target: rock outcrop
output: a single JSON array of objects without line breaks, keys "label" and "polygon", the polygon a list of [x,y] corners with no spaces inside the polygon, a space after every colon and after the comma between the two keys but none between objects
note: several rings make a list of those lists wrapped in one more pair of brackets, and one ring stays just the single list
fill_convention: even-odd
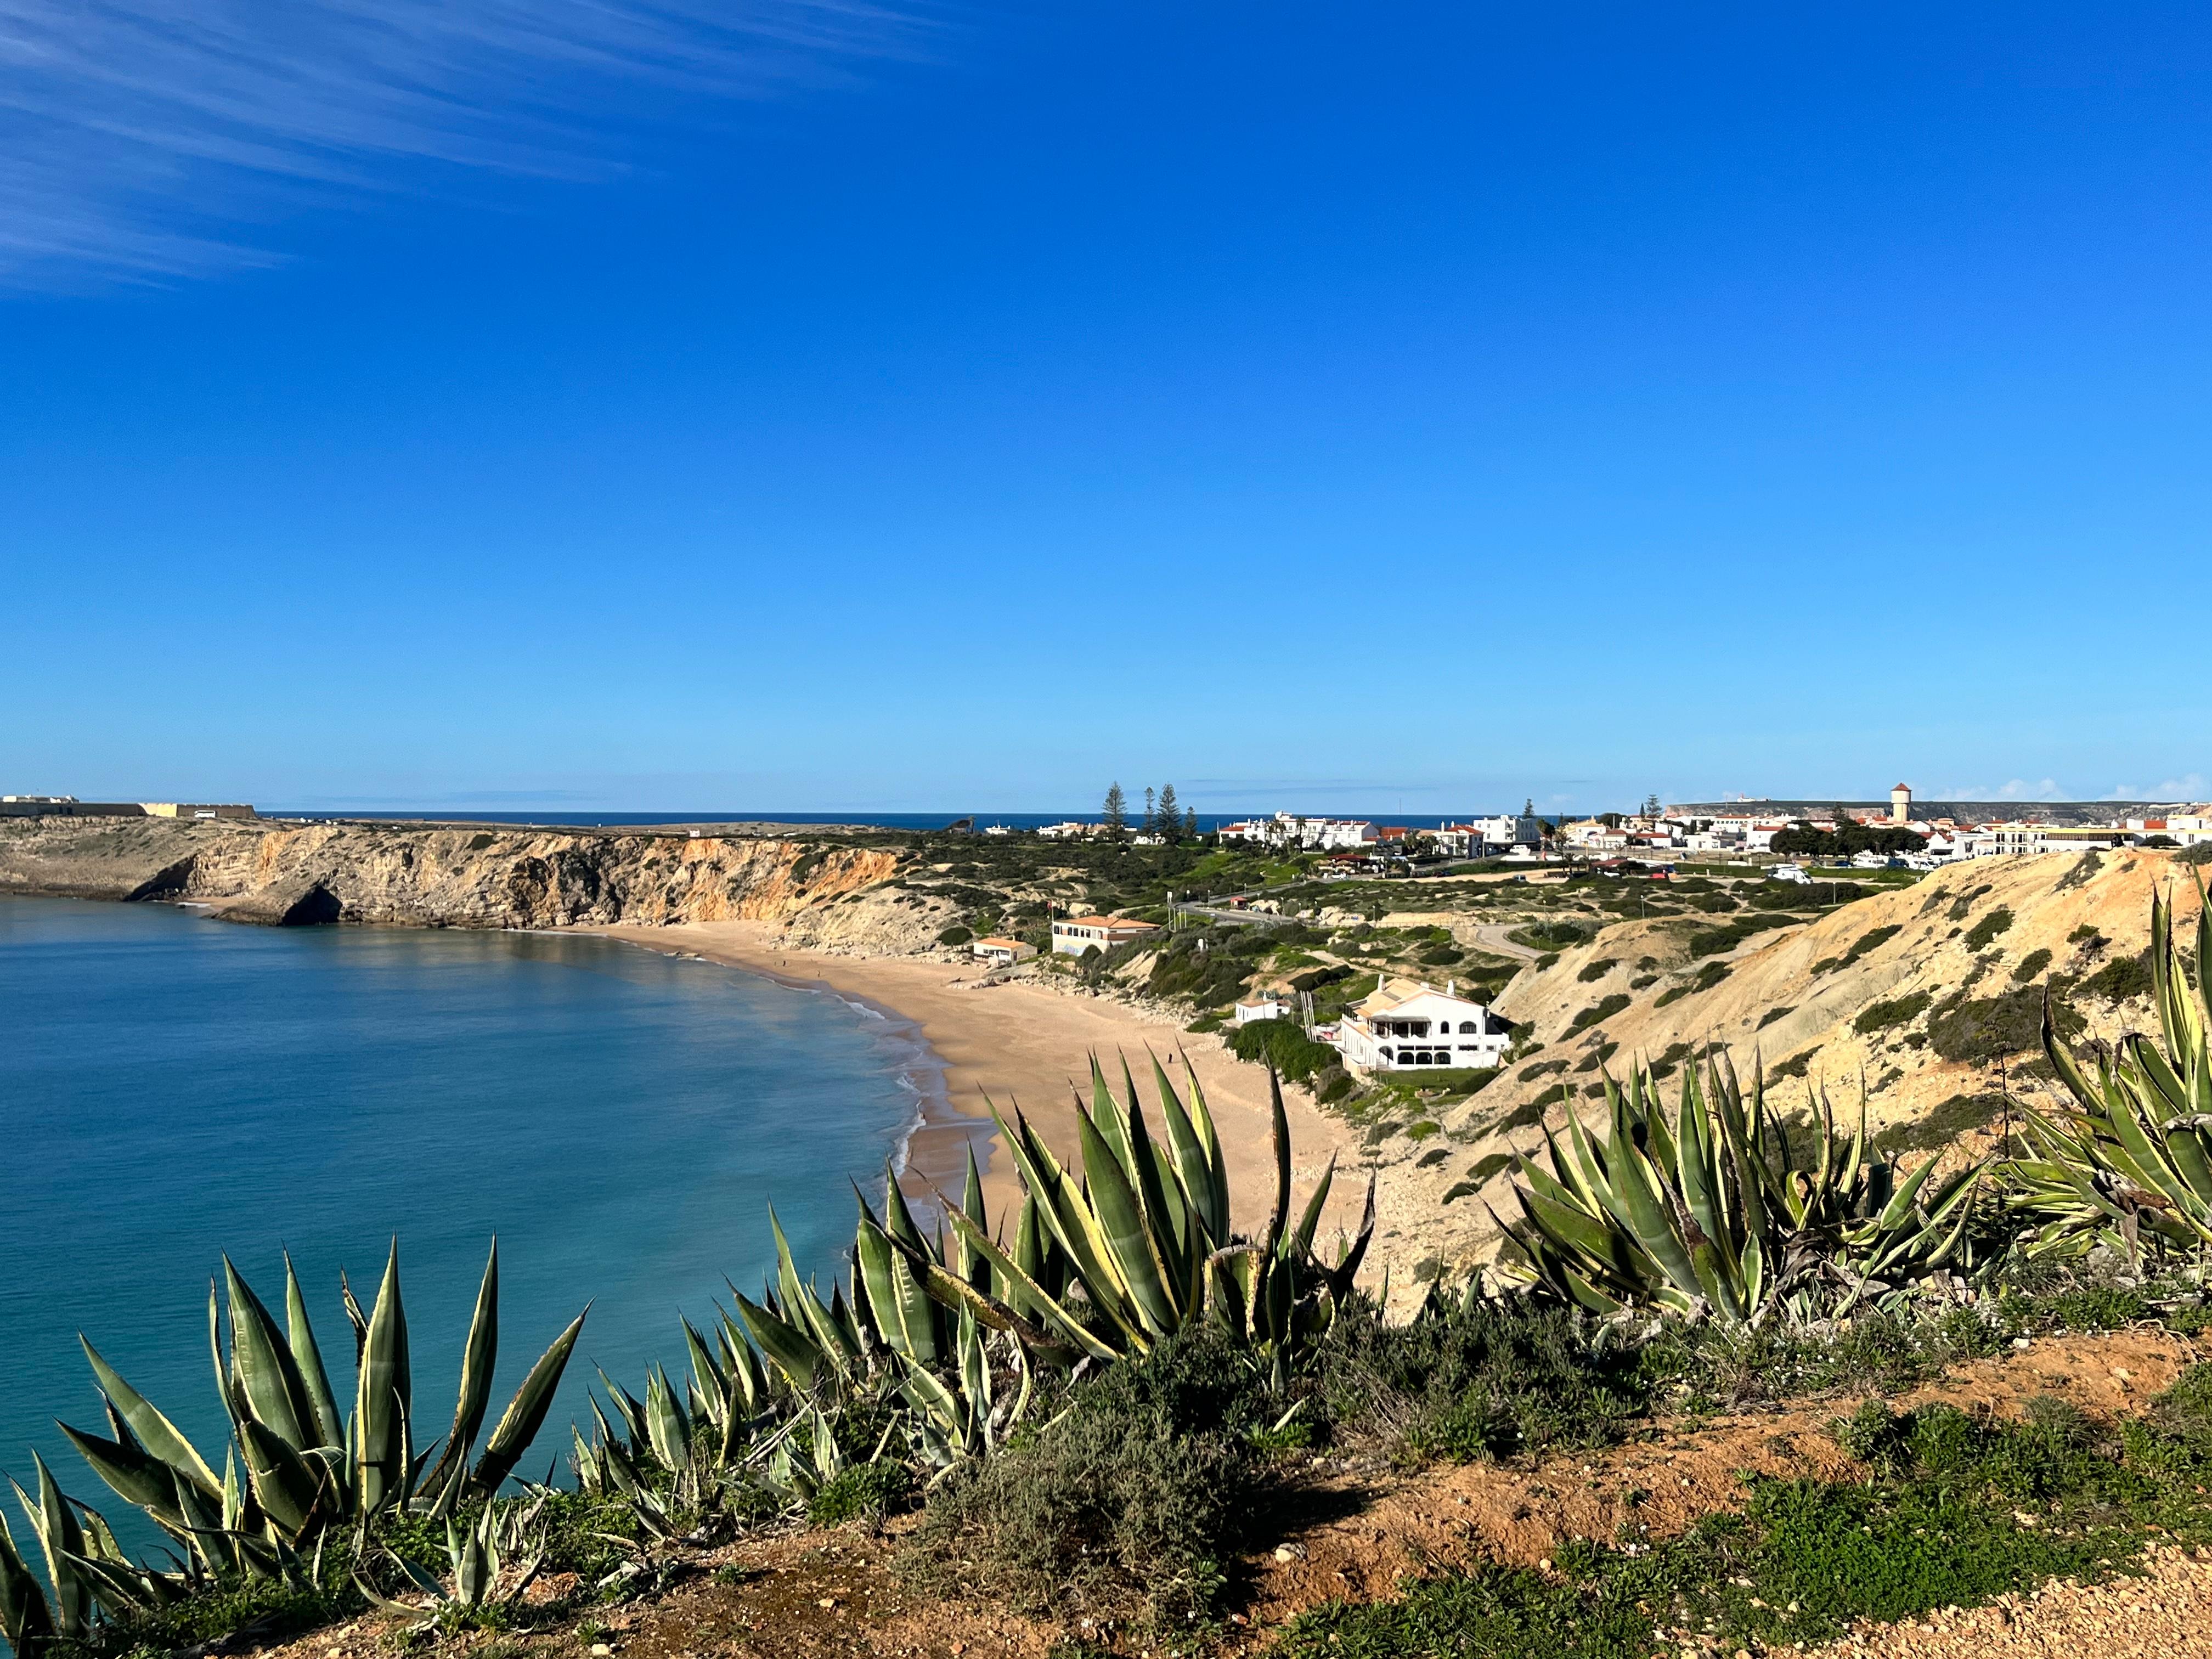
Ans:
[{"label": "rock outcrop", "polygon": [[899,852],[823,841],[744,836],[576,833],[356,823],[301,824],[145,819],[0,821],[0,891],[203,903],[225,917],[282,926],[334,922],[507,928],[753,920],[784,924],[796,942],[882,955],[927,951],[956,914],[949,902],[901,887]]}]

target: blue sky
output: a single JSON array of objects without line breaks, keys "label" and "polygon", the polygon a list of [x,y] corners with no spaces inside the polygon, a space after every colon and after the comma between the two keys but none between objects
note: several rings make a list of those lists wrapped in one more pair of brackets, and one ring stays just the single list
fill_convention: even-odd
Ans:
[{"label": "blue sky", "polygon": [[2195,644],[2212,590],[2212,306],[2208,306],[2212,14],[2185,5],[1530,6],[612,4],[0,0],[0,789],[337,806],[1042,810],[1091,805],[1107,781],[1172,781],[1193,805],[1406,814],[1750,793],[2204,794],[2212,731]]}]

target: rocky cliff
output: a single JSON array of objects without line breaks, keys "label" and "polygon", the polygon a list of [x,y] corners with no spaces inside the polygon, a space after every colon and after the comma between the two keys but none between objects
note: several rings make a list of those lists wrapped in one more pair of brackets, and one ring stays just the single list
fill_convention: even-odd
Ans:
[{"label": "rocky cliff", "polygon": [[782,924],[793,942],[888,955],[927,950],[957,913],[947,901],[901,885],[899,853],[832,842],[745,836],[593,834],[354,823],[301,824],[136,819],[0,821],[0,891],[204,903],[229,919],[285,926],[337,922],[509,928],[753,920]]}]

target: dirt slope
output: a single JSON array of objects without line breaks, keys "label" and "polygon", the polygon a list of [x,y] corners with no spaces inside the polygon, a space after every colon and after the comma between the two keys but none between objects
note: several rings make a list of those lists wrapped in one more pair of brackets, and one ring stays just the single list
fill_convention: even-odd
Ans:
[{"label": "dirt slope", "polygon": [[1725,954],[1692,957],[1692,937],[1714,919],[1621,922],[1510,983],[1497,1006],[1528,1029],[1528,1045],[1507,1073],[1448,1115],[1425,1143],[1393,1138],[1376,1150],[1384,1166],[1382,1228],[1395,1281],[1408,1285],[1416,1269],[1484,1258],[1495,1237],[1482,1204],[1508,1204],[1497,1155],[1536,1146],[1535,1123],[1564,1123],[1563,1085],[1589,1121],[1599,1107],[1601,1064],[1620,1075],[1638,1057],[1661,1067],[1674,1085],[1688,1055],[1715,1045],[1748,1078],[1754,1061],[1765,1063],[1771,1101],[1785,1115],[1807,1111],[1816,1085],[1855,1115],[1863,1076],[1872,1124],[1911,1146],[1953,1141],[1997,1112],[2001,1088],[2034,1100],[2056,1090],[2033,1037],[2042,987],[2050,983],[2084,1018],[2080,1039],[2105,1039],[2153,1024],[2147,997],[2111,994],[2116,975],[2097,974],[2144,951],[2153,889],[2171,886],[2181,921],[2193,924],[2198,901],[2195,871],[2161,852],[1989,859],[1940,872],[1918,884],[1849,904],[1808,925],[1757,934]]}]

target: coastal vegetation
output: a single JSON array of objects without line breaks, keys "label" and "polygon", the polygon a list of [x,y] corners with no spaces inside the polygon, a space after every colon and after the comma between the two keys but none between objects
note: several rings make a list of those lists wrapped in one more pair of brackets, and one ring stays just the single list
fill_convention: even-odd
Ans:
[{"label": "coastal vegetation", "polygon": [[[1473,1273],[1425,1263],[1410,1310],[1358,1282],[1375,1231],[1374,1188],[1352,1237],[1321,1237],[1333,1170],[1294,1206],[1287,1118],[1275,1091],[1269,1178],[1236,1229],[1225,1152],[1194,1079],[1093,1066],[1067,1162],[1017,1112],[998,1124],[1020,1189],[1010,1214],[988,1217],[979,1177],[933,1215],[887,1182],[879,1202],[859,1194],[848,1270],[825,1286],[803,1275],[774,1216],[775,1275],[710,1323],[671,1332],[682,1359],[629,1387],[607,1377],[570,1441],[571,1483],[515,1480],[578,1336],[580,1315],[493,1419],[498,1260],[487,1264],[449,1429],[419,1444],[395,1251],[368,1310],[344,1298],[357,1363],[347,1413],[289,1267],[281,1322],[227,1263],[209,1312],[231,1440],[218,1457],[191,1443],[88,1346],[106,1422],[69,1433],[94,1473],[170,1540],[166,1560],[137,1560],[41,1461],[0,1544],[0,1627],[20,1655],[182,1648],[251,1623],[272,1632],[378,1609],[407,1628],[566,1632],[598,1605],[659,1595],[713,1552],[806,1525],[890,1526],[896,1579],[938,1596],[1073,1623],[1108,1650],[1190,1650],[1237,1641],[1255,1557],[1296,1564],[1335,1471],[1375,1483],[1427,1469],[1601,1454],[1693,1413],[1869,1384],[1896,1389],[2065,1333],[2158,1321],[2184,1344],[2209,1323],[2201,1267],[2212,1240],[2212,1014],[2198,965],[2212,958],[2212,923],[2200,906],[2191,951],[2160,895],[2142,961],[2158,1030],[2085,1048],[2057,978],[2006,989],[1977,1029],[2033,1006],[2039,1060],[2066,1104],[1961,1095],[1959,1120],[2008,1126],[1980,1154],[1858,1126],[1840,1134],[1823,1088],[1808,1120],[1778,1109],[1766,1073],[1688,1046],[1613,1073],[1603,1038],[1618,992],[1582,1004],[1604,1123],[1584,1125],[1572,1057],[1519,1069],[1560,1096],[1526,1152],[1468,1165],[1466,1183],[1507,1178],[1515,1212],[1498,1260]],[[2127,1567],[2153,1538],[2212,1542],[2212,1372],[2183,1368],[2146,1410],[2094,1417],[2055,1400],[2009,1421],[1931,1400],[1848,1413],[1825,1432],[1850,1471],[1754,1469],[1734,1496],[1669,1530],[1632,1520],[1529,1563],[1498,1557],[1422,1569],[1400,1594],[1310,1598],[1279,1626],[1278,1653],[1512,1652],[1537,1632],[1559,1653],[1645,1654],[1667,1643],[1813,1644],[1849,1626]],[[1219,930],[1255,973],[1302,955],[1364,969],[1316,991],[1374,982],[1368,956],[1437,948],[1426,925],[1360,922],[1243,948],[1267,928]],[[1237,1045],[1318,1082],[1329,1063],[1293,1021],[1241,1029]],[[1418,1096],[1399,1128],[1449,1174],[1465,1158]],[[1632,953],[1606,960],[1587,988],[1638,971]],[[1923,1010],[1869,1026],[1883,1040]]]}]

